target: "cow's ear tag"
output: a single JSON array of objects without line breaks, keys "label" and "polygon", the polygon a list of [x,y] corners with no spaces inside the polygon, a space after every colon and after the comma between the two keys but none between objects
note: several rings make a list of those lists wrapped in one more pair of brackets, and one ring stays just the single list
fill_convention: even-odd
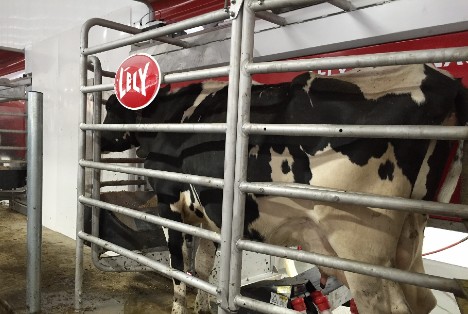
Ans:
[{"label": "cow's ear tag", "polygon": [[150,54],[140,53],[127,57],[121,64],[117,70],[114,83],[115,94],[120,103],[126,108],[134,110],[142,109],[150,104],[154,99],[158,93],[161,82],[161,73],[159,65],[155,59]]}]

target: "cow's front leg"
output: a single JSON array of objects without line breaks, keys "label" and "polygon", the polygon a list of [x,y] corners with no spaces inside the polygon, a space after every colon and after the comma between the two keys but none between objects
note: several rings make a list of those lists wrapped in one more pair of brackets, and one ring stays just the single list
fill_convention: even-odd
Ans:
[{"label": "cow's front leg", "polygon": [[[183,248],[185,247],[184,240],[182,233],[173,230],[169,230],[168,241],[168,245],[170,253],[171,263],[171,267],[177,270],[181,271],[185,271],[186,250]],[[186,284],[178,280],[173,279],[174,291],[172,311],[171,314],[187,314],[186,289]]]},{"label": "cow's front leg", "polygon": [[[207,282],[213,269],[214,261],[216,252],[216,248],[213,242],[205,239],[201,239],[196,253],[195,265],[197,277]],[[202,290],[198,290],[195,302],[195,313],[210,313],[210,294]]]}]

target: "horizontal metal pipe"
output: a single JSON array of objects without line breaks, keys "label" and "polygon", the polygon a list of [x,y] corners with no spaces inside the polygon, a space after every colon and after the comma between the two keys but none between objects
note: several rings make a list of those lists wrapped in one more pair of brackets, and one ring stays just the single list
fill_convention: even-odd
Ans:
[{"label": "horizontal metal pipe", "polygon": [[100,162],[105,163],[144,163],[145,159],[143,158],[102,158],[100,161]]},{"label": "horizontal metal pipe", "polygon": [[[111,78],[115,78],[115,72],[107,71],[101,69],[101,72],[102,76]],[[89,60],[87,69],[94,72],[94,67],[91,61],[90,62]]]},{"label": "horizontal metal pipe", "polygon": [[0,146],[0,150],[27,150],[27,147],[23,147],[7,146]]},{"label": "horizontal metal pipe", "polygon": [[255,16],[264,20],[281,26],[285,26],[287,22],[286,23],[286,19],[280,16],[275,14],[268,11],[262,11],[256,13]]},{"label": "horizontal metal pipe", "polygon": [[449,61],[461,61],[468,60],[468,48],[464,47],[462,48],[451,48],[411,51],[370,54],[369,55],[349,56],[295,60],[263,62],[247,64],[246,69],[250,74],[283,72],[306,71],[325,69],[354,68],[380,66],[401,65],[410,64],[429,63]]},{"label": "horizontal metal pipe", "polygon": [[100,187],[113,186],[117,186],[136,185],[145,185],[147,181],[143,180],[113,180],[111,181],[102,181]]},{"label": "horizontal metal pipe", "polygon": [[142,32],[142,30],[141,29],[130,26],[116,22],[100,18],[92,18],[88,20],[82,25],[82,36],[87,34],[87,33],[91,27],[95,26],[99,26],[112,29],[119,31],[124,32],[131,34],[137,34]]},{"label": "horizontal metal pipe", "polygon": [[0,133],[4,133],[17,134],[26,134],[27,132],[23,130],[16,130],[4,129],[0,129]]},{"label": "horizontal metal pipe", "polygon": [[266,1],[252,1],[250,5],[250,9],[254,11],[262,11],[287,7],[296,6],[310,6],[327,2],[326,0],[293,0],[295,1],[287,0],[270,0]]},{"label": "horizontal metal pipe", "polygon": [[[172,83],[193,80],[205,79],[219,77],[227,76],[229,73],[229,66],[223,66],[221,67],[211,68],[207,69],[190,71],[189,72],[173,73],[166,74],[163,78],[162,83]],[[105,91],[114,90],[114,84],[101,84],[97,85],[87,86],[82,86],[79,90],[83,93],[90,93],[100,91]]]},{"label": "horizontal metal pipe", "polygon": [[16,113],[4,112],[0,112],[0,116],[15,116],[26,117],[27,115],[28,114],[22,113]]},{"label": "horizontal metal pipe", "polygon": [[218,10],[179,22],[167,25],[162,27],[147,31],[131,36],[107,43],[88,48],[83,49],[82,54],[85,55],[90,55],[117,48],[160,37],[195,27],[221,21],[229,18],[229,13],[224,10]]},{"label": "horizontal metal pipe", "polygon": [[405,125],[336,125],[314,124],[244,124],[243,131],[249,134],[295,136],[315,136],[338,137],[386,138],[423,139],[458,140],[463,140],[468,139],[468,126],[427,126]]},{"label": "horizontal metal pipe", "polygon": [[83,130],[114,131],[148,132],[169,132],[186,133],[190,132],[207,133],[226,133],[226,123],[214,123],[210,124],[206,123],[162,123],[160,124],[80,124],[80,128]]},{"label": "horizontal metal pipe", "polygon": [[25,164],[28,162],[25,160],[17,160],[13,159],[15,160],[0,160],[0,164],[10,163],[14,163]]},{"label": "horizontal metal pipe", "polygon": [[235,304],[241,307],[249,309],[257,312],[271,314],[297,314],[297,311],[282,307],[272,304],[260,301],[239,295],[234,298]]},{"label": "horizontal metal pipe", "polygon": [[131,217],[137,219],[165,227],[195,236],[207,239],[220,244],[221,239],[219,234],[215,232],[207,230],[187,224],[176,222],[172,220],[153,215],[128,208],[108,203],[90,198],[81,196],[77,199],[82,203],[90,206],[94,206]]},{"label": "horizontal metal pipe", "polygon": [[27,100],[27,98],[25,97],[12,97],[0,96],[0,103],[8,102],[13,101],[23,100]]},{"label": "horizontal metal pipe", "polygon": [[83,167],[118,172],[123,173],[132,174],[163,179],[180,182],[199,185],[216,188],[222,189],[224,184],[223,179],[200,176],[156,170],[117,165],[106,164],[102,163],[82,160],[78,163]]},{"label": "horizontal metal pipe", "polygon": [[468,219],[468,205],[441,203],[436,202],[377,195],[353,192],[347,192],[301,184],[265,183],[254,182],[256,183],[240,182],[240,190],[247,193],[252,193],[264,195],[271,195],[312,200],[327,203],[332,203],[345,204],[404,211],[453,217]]},{"label": "horizontal metal pipe", "polygon": [[223,66],[219,67],[205,69],[189,71],[188,72],[172,73],[165,74],[163,78],[163,83],[170,83],[186,81],[193,80],[206,79],[210,78],[221,77],[229,75],[229,66]]},{"label": "horizontal metal pipe", "polygon": [[160,42],[169,44],[177,46],[184,48],[188,48],[192,46],[190,43],[174,38],[163,36],[161,37],[155,38],[155,40]]},{"label": "horizontal metal pipe", "polygon": [[351,11],[356,9],[356,8],[350,1],[344,0],[327,0],[327,2],[345,11]]},{"label": "horizontal metal pipe", "polygon": [[270,255],[333,268],[374,277],[388,279],[394,281],[453,293],[457,296],[464,297],[464,293],[456,281],[452,279],[442,277],[410,272],[392,268],[346,259],[297,250],[268,244],[245,240],[239,240],[237,243],[238,249]]},{"label": "horizontal metal pipe", "polygon": [[194,287],[202,290],[213,295],[217,295],[217,290],[216,286],[180,271],[176,270],[142,255],[126,249],[106,241],[83,232],[78,232],[78,236],[82,239],[90,242],[100,246],[106,249],[114,252],[126,257],[134,260],[143,265],[150,267],[159,272],[167,276],[172,277]]},{"label": "horizontal metal pipe", "polygon": [[91,93],[95,92],[104,91],[114,90],[114,85],[113,83],[111,84],[103,84],[88,86],[81,86],[80,91],[83,93]]}]

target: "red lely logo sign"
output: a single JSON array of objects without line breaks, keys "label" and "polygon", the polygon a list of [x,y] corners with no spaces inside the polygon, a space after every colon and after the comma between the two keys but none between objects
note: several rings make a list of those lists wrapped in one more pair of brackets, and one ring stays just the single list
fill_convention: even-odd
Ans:
[{"label": "red lely logo sign", "polygon": [[116,73],[114,86],[117,98],[122,105],[129,109],[136,110],[141,109],[149,105],[154,99],[159,91],[161,80],[161,72],[157,61],[150,55],[141,53],[130,56],[123,61],[119,67]]}]

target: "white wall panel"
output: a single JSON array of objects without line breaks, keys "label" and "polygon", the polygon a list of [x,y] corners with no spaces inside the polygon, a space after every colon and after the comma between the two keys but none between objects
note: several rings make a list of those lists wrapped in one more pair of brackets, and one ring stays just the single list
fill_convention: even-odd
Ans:
[{"label": "white wall panel", "polygon": [[19,49],[28,48],[35,42],[40,41],[63,32],[83,23],[87,19],[92,17],[103,16],[120,8],[132,5],[135,21],[148,12],[147,8],[144,4],[129,0],[101,0],[97,1],[91,0],[42,0],[38,1],[24,0],[0,0],[0,46],[15,48]]},{"label": "white wall panel", "polygon": [[[32,89],[44,93],[44,141],[43,220],[44,226],[75,239],[76,210],[77,206],[76,196],[78,161],[78,124],[80,92],[79,64],[80,52],[80,25],[51,38],[33,44],[31,48],[26,50],[26,56],[29,71],[33,73]],[[130,47],[99,54],[105,69],[115,70],[117,66],[128,54]],[[92,30],[90,43],[98,43],[115,40],[125,34],[105,30],[99,26]],[[108,18],[121,23],[130,23],[132,9],[127,7],[113,12]],[[117,179],[116,175],[111,175],[112,179]],[[93,76],[90,72],[89,77]]]}]

